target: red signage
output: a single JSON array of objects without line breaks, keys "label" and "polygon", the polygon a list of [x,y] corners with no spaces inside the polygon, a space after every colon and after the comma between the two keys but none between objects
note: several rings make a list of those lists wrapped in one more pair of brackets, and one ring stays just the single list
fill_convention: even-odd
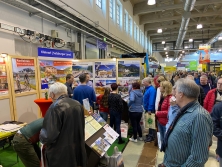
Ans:
[{"label": "red signage", "polygon": [[17,67],[26,66],[34,66],[34,60],[32,59],[16,59],[16,63]]},{"label": "red signage", "polygon": [[70,61],[53,61],[53,66],[72,66],[72,62]]}]

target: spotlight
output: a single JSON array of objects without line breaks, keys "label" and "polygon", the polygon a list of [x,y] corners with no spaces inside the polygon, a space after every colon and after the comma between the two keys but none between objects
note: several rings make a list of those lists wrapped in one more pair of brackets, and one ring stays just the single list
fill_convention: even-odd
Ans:
[{"label": "spotlight", "polygon": [[202,29],[203,28],[202,24],[197,24],[197,29]]},{"label": "spotlight", "polygon": [[191,38],[190,37],[189,42],[193,42],[193,39]]},{"label": "spotlight", "polygon": [[182,52],[183,53],[185,53],[184,49]]},{"label": "spotlight", "polygon": [[164,48],[164,50],[167,50],[167,48]]},{"label": "spotlight", "polygon": [[162,29],[158,29],[157,32],[158,33],[162,33]]},{"label": "spotlight", "polygon": [[1,56],[3,58],[5,58],[9,55],[6,53],[2,53]]},{"label": "spotlight", "polygon": [[165,41],[162,41],[162,44],[165,44]]},{"label": "spotlight", "polygon": [[165,54],[168,54],[168,52],[165,52]]},{"label": "spotlight", "polygon": [[168,55],[165,56],[168,57]]},{"label": "spotlight", "polygon": [[217,38],[219,39],[217,40],[222,40],[222,36],[221,36]]},{"label": "spotlight", "polygon": [[148,0],[147,4],[150,5],[155,5],[156,4],[156,0]]}]

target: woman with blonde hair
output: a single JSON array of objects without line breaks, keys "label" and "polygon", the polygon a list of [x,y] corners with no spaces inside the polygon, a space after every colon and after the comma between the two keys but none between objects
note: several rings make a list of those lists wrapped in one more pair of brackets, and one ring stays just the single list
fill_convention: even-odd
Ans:
[{"label": "woman with blonde hair", "polygon": [[158,110],[156,111],[156,115],[158,123],[158,127],[160,134],[161,141],[163,141],[165,132],[166,130],[166,125],[168,121],[168,112],[170,105],[170,99],[172,95],[172,84],[168,81],[164,81],[160,83],[160,88],[161,96],[160,101],[158,106]]},{"label": "woman with blonde hair", "polygon": [[160,83],[167,80],[164,76],[159,76],[156,81],[157,81],[158,85],[157,86],[157,92],[155,104],[155,110],[157,111],[158,110],[158,106],[160,101],[161,95],[160,89],[159,86],[160,88]]}]

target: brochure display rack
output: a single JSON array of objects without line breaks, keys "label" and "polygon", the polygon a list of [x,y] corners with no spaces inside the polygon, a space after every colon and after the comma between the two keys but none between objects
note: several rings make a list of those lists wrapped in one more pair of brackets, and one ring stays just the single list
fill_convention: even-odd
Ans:
[{"label": "brochure display rack", "polygon": [[95,113],[93,115],[85,118],[85,135],[86,149],[88,157],[88,166],[91,167],[97,167],[100,159],[106,152],[109,148],[115,141],[118,137],[119,135],[107,124],[106,123],[99,114]]}]

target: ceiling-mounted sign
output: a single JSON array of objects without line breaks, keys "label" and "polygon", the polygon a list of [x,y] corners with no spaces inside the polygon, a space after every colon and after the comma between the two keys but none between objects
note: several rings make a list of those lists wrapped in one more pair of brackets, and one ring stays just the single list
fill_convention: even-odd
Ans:
[{"label": "ceiling-mounted sign", "polygon": [[192,70],[196,71],[197,69],[197,61],[190,61],[189,64],[189,69]]},{"label": "ceiling-mounted sign", "polygon": [[65,50],[61,50],[46,48],[38,48],[38,56],[41,57],[45,57],[58,58],[73,59],[74,57],[74,53],[70,51]]},{"label": "ceiling-mounted sign", "polygon": [[177,62],[177,67],[186,67],[186,64],[178,63]]},{"label": "ceiling-mounted sign", "polygon": [[97,40],[97,48],[100,49],[106,50],[107,46],[108,45],[104,42],[99,40]]}]

